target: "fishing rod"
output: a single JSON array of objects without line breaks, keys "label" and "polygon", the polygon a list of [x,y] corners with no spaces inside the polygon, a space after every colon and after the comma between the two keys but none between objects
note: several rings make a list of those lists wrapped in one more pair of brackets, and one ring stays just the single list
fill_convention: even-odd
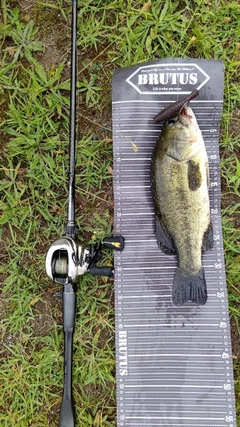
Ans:
[{"label": "fishing rod", "polygon": [[60,414],[60,418],[59,427],[75,427],[75,417],[74,404],[72,390],[72,368],[73,346],[73,339],[75,323],[76,301],[76,296],[75,287],[79,277],[85,273],[89,273],[96,276],[98,275],[112,277],[114,273],[113,266],[98,266],[97,264],[102,256],[102,247],[106,247],[112,249],[120,251],[124,249],[124,237],[118,236],[105,238],[102,242],[90,245],[90,247],[86,248],[78,243],[77,236],[77,228],[75,218],[75,171],[76,149],[76,90],[77,68],[77,0],[72,0],[72,23],[71,46],[71,66],[70,109],[69,150],[69,174],[68,197],[68,209],[67,222],[64,235],[52,243],[46,255],[46,271],[48,276],[55,282],[63,285],[62,300],[63,298],[63,320],[64,342],[64,383]]}]

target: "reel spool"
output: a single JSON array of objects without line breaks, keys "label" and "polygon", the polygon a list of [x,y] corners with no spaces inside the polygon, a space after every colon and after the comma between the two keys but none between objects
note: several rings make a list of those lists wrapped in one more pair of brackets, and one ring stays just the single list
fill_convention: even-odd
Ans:
[{"label": "reel spool", "polygon": [[61,278],[66,278],[68,274],[68,256],[67,252],[63,251],[59,251],[59,255],[56,250],[56,254],[54,254],[53,263],[55,264],[51,266],[54,268],[55,275]]},{"label": "reel spool", "polygon": [[47,253],[46,260],[46,270],[49,277],[56,282],[64,285],[70,282],[76,282],[78,277],[86,272],[89,266],[89,251],[76,243],[72,238],[66,236],[62,238],[55,241],[50,247]]}]

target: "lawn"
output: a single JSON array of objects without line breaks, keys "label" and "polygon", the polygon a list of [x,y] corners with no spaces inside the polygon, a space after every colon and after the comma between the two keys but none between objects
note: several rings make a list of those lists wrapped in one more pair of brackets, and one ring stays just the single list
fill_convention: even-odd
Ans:
[{"label": "lawn", "polygon": [[[33,0],[13,1],[1,0],[0,33],[0,148],[1,197],[0,202],[0,241],[1,257],[0,266],[1,288],[0,300],[1,318],[0,338],[1,370],[0,427],[58,426],[63,380],[63,349],[61,289],[47,278],[45,271],[45,257],[50,244],[63,233],[66,220],[67,198],[70,46],[71,40],[71,2],[62,0],[37,1]],[[220,59],[224,61],[225,69],[224,109],[222,119],[220,141],[222,189],[222,220],[233,347],[233,355],[238,423],[240,427],[240,290],[239,286],[240,166],[240,8],[238,1],[228,0],[164,0],[141,1],[129,0],[79,0],[78,25],[77,144],[76,213],[80,242],[88,244],[100,241],[105,236],[111,234],[113,223],[111,104],[111,82],[113,71],[118,68],[164,57],[188,57]],[[79,282],[77,293],[77,319],[74,340],[74,356],[73,377],[77,424],[86,427],[116,426],[115,393],[114,321],[113,280],[84,275]],[[111,255],[105,253],[106,261],[112,262]]]}]

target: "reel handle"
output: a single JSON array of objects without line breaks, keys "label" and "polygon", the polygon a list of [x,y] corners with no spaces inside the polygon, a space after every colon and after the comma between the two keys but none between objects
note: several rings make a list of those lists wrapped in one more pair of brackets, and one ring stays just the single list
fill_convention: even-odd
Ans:
[{"label": "reel handle", "polygon": [[113,267],[109,267],[105,266],[106,267],[96,266],[94,264],[94,266],[90,268],[88,272],[92,275],[95,276],[102,276],[113,277]]}]

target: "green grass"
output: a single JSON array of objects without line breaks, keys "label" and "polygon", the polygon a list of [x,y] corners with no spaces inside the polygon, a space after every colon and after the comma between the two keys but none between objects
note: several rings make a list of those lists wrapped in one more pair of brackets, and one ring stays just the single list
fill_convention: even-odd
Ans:
[{"label": "green grass", "polygon": [[[26,9],[11,8],[6,1],[1,1],[0,42],[1,46],[0,61],[0,170],[1,184],[0,215],[1,283],[0,305],[1,313],[1,370],[0,425],[4,427],[57,426],[63,380],[63,339],[61,323],[61,300],[54,294],[61,289],[47,279],[44,265],[46,252],[51,242],[63,233],[66,217],[67,173],[68,166],[69,70],[71,1],[38,2]],[[221,137],[221,171],[223,183],[223,229],[230,314],[238,329],[240,316],[239,265],[239,226],[240,142],[239,129],[240,91],[239,87],[240,55],[240,7],[238,1],[216,0],[181,1],[159,0],[149,2],[129,0],[79,0],[78,27],[78,110],[77,177],[76,184],[77,218],[81,241],[96,242],[111,232],[113,208],[111,184],[112,147],[111,134],[111,79],[114,69],[158,58],[183,56],[222,59],[225,65],[225,93]],[[77,424],[88,427],[115,426],[115,385],[113,284],[112,280],[92,278],[86,275],[81,278],[78,289],[77,324],[74,340],[74,396],[76,401]],[[235,354],[234,364],[237,396],[240,389],[239,360]],[[240,427],[240,404],[237,398],[238,422]],[[107,263],[111,263],[111,256],[106,251],[105,258]]]}]

